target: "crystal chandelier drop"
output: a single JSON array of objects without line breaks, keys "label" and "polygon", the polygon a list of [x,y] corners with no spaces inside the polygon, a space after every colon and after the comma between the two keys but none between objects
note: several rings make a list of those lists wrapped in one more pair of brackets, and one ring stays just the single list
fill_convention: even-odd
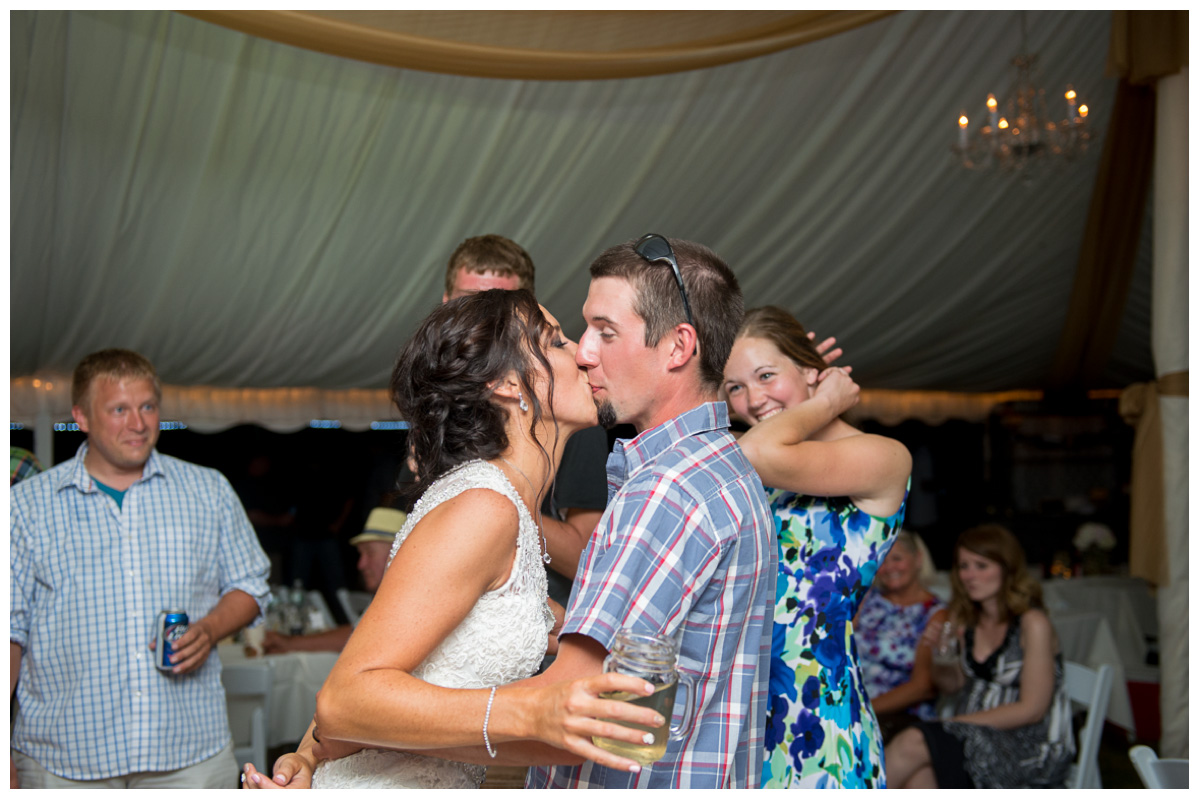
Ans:
[{"label": "crystal chandelier drop", "polygon": [[1091,135],[1087,124],[1088,106],[1081,103],[1073,87],[1068,85],[1063,96],[1062,116],[1049,110],[1045,90],[1036,84],[1038,55],[1029,53],[1026,46],[1025,15],[1021,12],[1021,52],[1010,61],[1015,69],[1015,79],[1003,103],[993,94],[988,94],[986,104],[987,112],[972,132],[970,118],[964,109],[958,117],[958,140],[950,149],[959,163],[967,169],[1018,173],[1028,179],[1041,168],[1073,159],[1086,151]]}]

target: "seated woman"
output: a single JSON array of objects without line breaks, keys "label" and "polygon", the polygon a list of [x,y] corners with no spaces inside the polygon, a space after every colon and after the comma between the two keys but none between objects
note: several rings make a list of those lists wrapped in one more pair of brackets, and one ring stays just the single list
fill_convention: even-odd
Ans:
[{"label": "seated woman", "polygon": [[937,694],[931,673],[932,656],[929,642],[921,637],[927,628],[937,632],[948,617],[944,604],[923,586],[922,581],[928,562],[919,539],[909,531],[901,531],[884,561],[880,564],[872,589],[861,605],[854,627],[863,683],[879,722],[884,741],[890,741],[895,733],[919,720],[936,718],[934,700]]},{"label": "seated woman", "polygon": [[898,788],[1042,788],[1062,786],[1075,751],[1069,699],[1065,691],[1062,660],[1055,632],[1041,605],[1041,585],[1026,574],[1023,550],[1011,532],[998,525],[985,525],[963,532],[956,545],[956,567],[951,573],[950,619],[960,627],[960,660],[949,666],[934,665],[934,681],[942,692],[959,691],[954,715],[950,720],[924,721],[899,733],[886,748],[885,761],[889,784]]}]

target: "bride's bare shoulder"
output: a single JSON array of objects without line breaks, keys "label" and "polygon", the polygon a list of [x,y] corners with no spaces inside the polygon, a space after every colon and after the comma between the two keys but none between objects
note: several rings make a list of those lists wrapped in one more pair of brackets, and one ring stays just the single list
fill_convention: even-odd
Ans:
[{"label": "bride's bare shoulder", "polygon": [[486,488],[481,487],[467,489],[448,499],[429,510],[414,526],[407,541],[426,536],[450,536],[461,537],[498,536],[510,540],[514,538],[519,524],[518,511],[512,500],[500,492]]}]

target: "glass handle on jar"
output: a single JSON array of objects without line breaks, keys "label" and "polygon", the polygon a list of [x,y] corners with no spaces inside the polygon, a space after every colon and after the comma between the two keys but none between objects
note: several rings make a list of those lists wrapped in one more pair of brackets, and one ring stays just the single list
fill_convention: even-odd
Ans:
[{"label": "glass handle on jar", "polygon": [[677,692],[682,689],[686,691],[686,699],[682,716],[678,724],[671,724],[669,731],[671,740],[679,740],[689,731],[693,723],[693,718],[695,710],[695,682],[690,676],[679,673],[677,679],[678,683]]}]

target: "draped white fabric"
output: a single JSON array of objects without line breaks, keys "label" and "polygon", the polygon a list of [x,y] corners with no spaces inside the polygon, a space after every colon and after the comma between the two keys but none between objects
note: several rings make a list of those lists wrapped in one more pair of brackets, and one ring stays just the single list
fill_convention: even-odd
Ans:
[{"label": "draped white fabric", "polygon": [[[537,293],[573,336],[580,332],[589,261],[607,246],[652,231],[708,243],[739,275],[748,306],[772,303],[788,308],[819,333],[837,335],[865,388],[989,392],[1041,388],[1058,344],[1115,82],[1104,76],[1108,12],[1029,12],[1029,49],[1040,52],[1041,80],[1052,94],[1070,81],[1089,105],[1097,141],[1086,157],[1031,186],[1000,176],[963,173],[950,161],[959,110],[980,113],[987,91],[1005,92],[1020,39],[1016,12],[902,12],[841,35],[745,62],[679,74],[622,80],[536,82],[437,75],[346,60],[262,40],[171,12],[12,12],[10,19],[11,418],[31,423],[38,405],[31,378],[63,380],[80,357],[103,346],[126,346],[146,354],[206,428],[252,421],[287,430],[334,409],[359,421],[376,417],[395,353],[419,320],[440,300],[445,260],[462,238],[494,231],[523,243],[538,266]],[[1150,377],[1148,255],[1140,264],[1106,380],[1113,386]]]},{"label": "draped white fabric", "polygon": [[[1188,71],[1160,80],[1156,136],[1155,201],[1159,222],[1155,229],[1154,266],[1154,359],[1158,376],[1189,371],[1188,312],[1188,120],[1187,115]],[[1162,421],[1166,550],[1170,566],[1170,583],[1158,590],[1161,650],[1161,702],[1162,738],[1159,749],[1162,757],[1187,758],[1189,753],[1189,571],[1189,470],[1188,461],[1189,397],[1159,396]]]}]

